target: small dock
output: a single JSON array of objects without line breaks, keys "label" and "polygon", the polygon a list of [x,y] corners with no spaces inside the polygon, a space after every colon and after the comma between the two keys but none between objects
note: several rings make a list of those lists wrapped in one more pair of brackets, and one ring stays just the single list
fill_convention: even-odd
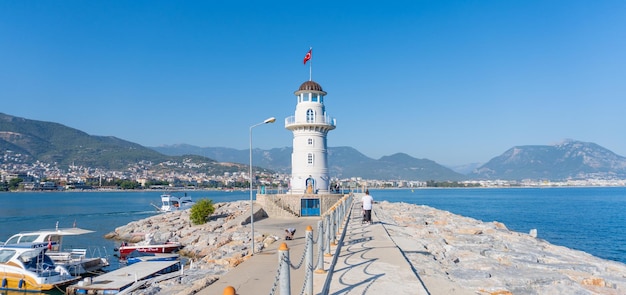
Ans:
[{"label": "small dock", "polygon": [[102,275],[84,280],[70,286],[66,290],[66,294],[116,294],[129,287],[137,282],[151,278],[157,275],[170,273],[179,269],[177,265],[181,261],[152,261],[140,262],[106,273]]}]

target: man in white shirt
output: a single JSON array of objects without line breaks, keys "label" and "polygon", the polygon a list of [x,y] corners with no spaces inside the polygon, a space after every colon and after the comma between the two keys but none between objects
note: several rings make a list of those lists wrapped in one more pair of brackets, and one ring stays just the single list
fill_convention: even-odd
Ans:
[{"label": "man in white shirt", "polygon": [[371,215],[373,200],[372,196],[370,196],[369,192],[370,191],[366,189],[365,194],[362,198],[362,208],[364,212],[363,221],[363,222],[367,222],[371,224]]}]

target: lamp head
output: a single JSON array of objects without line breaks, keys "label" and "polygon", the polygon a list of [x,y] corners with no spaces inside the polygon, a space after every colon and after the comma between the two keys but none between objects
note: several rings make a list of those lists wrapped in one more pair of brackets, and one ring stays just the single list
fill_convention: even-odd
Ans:
[{"label": "lamp head", "polygon": [[265,124],[270,123],[274,123],[276,121],[275,117],[271,117],[267,119],[264,121]]}]

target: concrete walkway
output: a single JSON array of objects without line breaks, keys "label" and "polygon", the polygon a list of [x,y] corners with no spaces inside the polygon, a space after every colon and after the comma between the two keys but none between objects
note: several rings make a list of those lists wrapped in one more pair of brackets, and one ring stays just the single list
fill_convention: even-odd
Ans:
[{"label": "concrete walkway", "polygon": [[386,230],[385,225],[376,218],[376,205],[374,205],[373,220],[372,224],[362,224],[361,202],[355,201],[337,261],[332,272],[332,277],[328,294],[425,294],[429,294],[422,282],[402,253],[392,240]]},{"label": "concrete walkway", "polygon": [[[324,274],[314,274],[314,294],[383,294],[391,292],[391,294],[429,294],[421,281],[396,245],[389,236],[383,224],[378,221],[374,211],[372,224],[362,224],[360,202],[355,201],[345,232],[343,242],[330,248],[333,255],[339,248],[339,256],[324,258],[324,270],[329,270]],[[277,248],[284,242],[289,246],[292,264],[299,264],[305,248],[305,228],[310,225],[314,231],[314,239],[317,239],[317,223],[319,218],[277,219],[268,218],[255,222],[255,232],[278,235],[281,239],[247,260],[221,277],[218,281],[197,293],[203,295],[222,295],[227,286],[234,287],[237,295],[279,294],[278,287],[272,292],[274,285],[278,263]],[[303,294],[305,267],[303,266],[296,270],[290,269],[291,294],[296,295]],[[290,226],[297,229],[294,240],[285,241],[283,231]],[[318,260],[317,244],[315,244],[314,262]],[[328,278],[328,290],[323,289]]]},{"label": "concrete walkway", "polygon": [[[217,281],[196,294],[205,295],[220,295],[224,294],[224,289],[228,286],[234,287],[237,295],[246,295],[271,294],[272,289],[275,281],[278,264],[278,248],[282,243],[286,243],[290,250],[290,258],[295,266],[298,262],[299,263],[305,248],[305,233],[307,226],[311,226],[314,231],[314,236],[317,229],[317,222],[321,219],[318,217],[306,217],[293,219],[267,218],[255,222],[255,231],[257,236],[261,234],[272,235],[277,235],[280,239],[234,268],[224,275]],[[303,266],[296,270],[291,269],[291,293],[295,295],[301,294],[301,290],[304,283],[305,267]],[[294,236],[294,240],[284,240],[284,230],[291,227],[296,228],[296,232]],[[278,290],[273,294],[279,294]]]}]

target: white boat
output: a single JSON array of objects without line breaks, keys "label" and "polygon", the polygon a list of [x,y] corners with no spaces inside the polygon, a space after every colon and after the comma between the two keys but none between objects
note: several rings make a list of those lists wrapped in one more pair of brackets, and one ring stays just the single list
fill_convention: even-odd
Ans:
[{"label": "white boat", "polygon": [[0,273],[1,285],[0,290],[9,290],[26,292],[41,291],[47,291],[56,288],[63,288],[71,283],[80,279],[80,277],[72,275],[65,267],[56,264],[50,257],[45,254],[47,248],[45,243],[24,243],[18,244],[0,246]]},{"label": "white boat", "polygon": [[[46,254],[58,265],[65,266],[72,275],[82,275],[88,273],[92,273],[100,271],[105,267],[109,265],[108,258],[99,256],[89,255],[97,253],[88,253],[88,249],[84,248],[67,249],[63,249],[63,237],[68,236],[72,236],[86,234],[94,232],[94,231],[74,227],[72,228],[58,228],[58,224],[56,229],[44,230],[25,232],[21,232],[10,237],[4,244],[7,245],[17,245],[29,243],[36,243],[43,244],[47,250]],[[99,251],[99,249],[92,249],[92,251]]]},{"label": "white boat", "polygon": [[169,212],[188,209],[192,207],[195,203],[190,196],[185,193],[181,196],[176,196],[172,194],[165,193],[161,195],[161,206],[159,207],[155,206],[159,212]]}]

